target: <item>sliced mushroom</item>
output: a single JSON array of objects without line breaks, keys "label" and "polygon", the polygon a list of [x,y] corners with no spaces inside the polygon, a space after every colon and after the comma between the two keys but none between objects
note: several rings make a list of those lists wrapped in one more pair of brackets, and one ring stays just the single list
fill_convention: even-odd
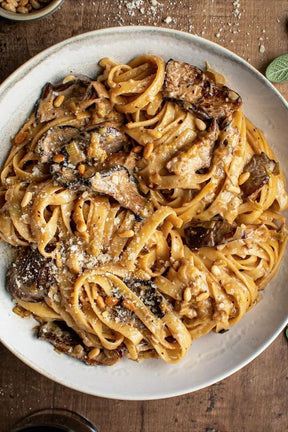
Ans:
[{"label": "sliced mushroom", "polygon": [[279,166],[277,162],[271,159],[263,152],[260,154],[255,154],[243,169],[243,173],[247,172],[250,174],[248,179],[241,186],[242,191],[245,197],[249,197],[252,201],[256,199],[261,189],[269,180],[272,174],[279,175]]},{"label": "sliced mushroom", "polygon": [[189,149],[182,150],[167,163],[166,167],[169,172],[173,172],[178,176],[195,173],[206,168],[209,168],[211,164],[212,153],[215,143],[218,129],[216,120],[213,120],[210,125],[207,131],[202,133],[202,136],[197,139],[191,143]]},{"label": "sliced mushroom", "polygon": [[51,83],[47,83],[42,90],[41,96],[38,101],[36,108],[36,120],[41,123],[53,120],[53,119],[61,117],[68,114],[72,114],[71,108],[71,104],[79,105],[81,103],[85,103],[85,108],[86,108],[93,104],[98,97],[98,95],[89,77],[79,76],[64,84],[51,85]]},{"label": "sliced mushroom", "polygon": [[52,166],[52,174],[56,181],[63,187],[71,189],[76,189],[80,191],[91,190],[101,194],[107,195],[115,199],[119,204],[140,216],[144,216],[146,211],[147,200],[139,193],[137,181],[134,176],[130,174],[128,169],[124,166],[117,165],[109,169],[99,171],[99,167],[90,165],[85,165],[83,174],[79,173],[81,164],[76,168],[64,162],[62,163],[54,163]]},{"label": "sliced mushroom", "polygon": [[98,150],[94,148],[98,146],[108,154],[118,152],[123,149],[128,149],[130,142],[128,136],[122,132],[120,126],[116,123],[111,122],[107,123],[103,123],[88,129],[80,134],[73,140],[83,151],[85,150],[88,158],[97,158],[97,154],[94,156],[94,152]]},{"label": "sliced mushroom", "polygon": [[127,153],[129,154],[122,152],[117,152],[119,153],[114,153],[107,156],[103,163],[103,168],[106,169],[110,169],[116,166],[123,166],[128,169],[129,172],[133,172],[135,168],[136,164],[136,154],[133,152]]},{"label": "sliced mushroom", "polygon": [[43,300],[48,291],[49,287],[54,280],[51,260],[43,257],[36,248],[35,250],[25,247],[20,252],[16,260],[9,268],[6,275],[6,288],[13,298],[31,302],[38,302]]},{"label": "sliced mushroom", "polygon": [[79,129],[75,127],[71,126],[58,126],[48,130],[40,139],[38,142],[35,150],[40,156],[40,162],[44,163],[48,162],[52,159],[53,155],[59,153],[61,148],[62,148],[64,143],[68,141],[73,137],[79,134]]},{"label": "sliced mushroom", "polygon": [[98,172],[95,176],[90,179],[91,190],[108,195],[114,198],[119,204],[135,213],[136,214],[141,216],[145,211],[147,200],[139,193],[137,181],[129,172],[127,168],[123,166],[116,166],[107,171]]},{"label": "sliced mushroom", "polygon": [[[72,131],[77,128],[71,128],[71,133],[68,126],[63,128],[51,129],[52,132],[39,141],[37,151],[45,157],[51,147],[52,150],[54,145],[55,150],[52,154],[54,161],[58,159],[62,161],[64,156],[67,165],[76,165],[80,162],[95,163],[104,161],[108,155],[120,151],[129,147],[129,139],[120,129],[116,123],[110,123],[99,125],[77,134]],[[62,146],[59,146],[59,142],[62,142]],[[69,140],[69,134],[72,135]],[[64,133],[61,135],[61,130]],[[60,154],[62,157],[58,158]]]},{"label": "sliced mushroom", "polygon": [[66,323],[62,321],[50,321],[38,327],[37,334],[38,338],[49,342],[59,351],[82,361],[88,365],[114,365],[123,355],[126,350],[122,346],[112,351],[103,350],[97,355],[94,357],[88,355],[93,349],[89,348],[84,345],[82,340],[76,332],[72,328],[68,327]]},{"label": "sliced mushroom", "polygon": [[189,64],[180,62],[173,60],[169,60],[166,66],[166,73],[164,85],[164,97],[180,105],[183,109],[194,113],[199,117],[205,120],[212,118],[219,120],[228,117],[241,106],[242,101],[240,95],[223,85],[218,83],[211,77],[198,68]]},{"label": "sliced mushroom", "polygon": [[[62,146],[53,156],[53,162],[51,166],[51,172],[60,184],[69,188],[83,184],[83,180],[91,178],[96,172],[105,168],[110,169],[113,164],[113,159],[115,159],[114,166],[123,160],[123,156],[119,157],[119,151],[123,148],[128,147],[128,137],[118,129],[114,123],[110,123],[106,125],[102,124],[80,133]],[[78,166],[82,162],[82,168]],[[114,157],[111,155],[116,152]]]},{"label": "sliced mushroom", "polygon": [[224,220],[212,220],[210,221],[192,224],[185,228],[184,232],[186,241],[188,246],[192,249],[198,249],[202,247],[213,247],[223,243],[232,238],[236,230],[236,224],[231,224]]},{"label": "sliced mushroom", "polygon": [[51,167],[51,173],[57,182],[66,188],[74,188],[80,190],[92,190],[99,193],[108,195],[112,197],[124,207],[129,209],[138,215],[143,214],[143,208],[146,208],[146,199],[139,193],[137,181],[130,173],[135,167],[135,155],[131,153],[119,152],[120,149],[125,149],[129,147],[129,142],[127,136],[118,129],[110,124],[105,125],[103,124],[78,135],[71,140],[62,147],[59,154],[54,155]]}]

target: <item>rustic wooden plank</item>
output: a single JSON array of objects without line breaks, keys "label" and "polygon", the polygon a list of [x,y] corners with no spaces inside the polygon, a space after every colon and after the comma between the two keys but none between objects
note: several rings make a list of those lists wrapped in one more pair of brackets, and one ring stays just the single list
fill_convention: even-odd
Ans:
[{"label": "rustic wooden plank", "polygon": [[[7,432],[14,422],[31,411],[48,407],[68,408],[88,417],[99,428],[99,432],[137,431],[142,432],[192,431],[201,432],[248,432],[258,430],[264,432],[283,432],[288,429],[287,408],[287,389],[288,381],[287,358],[287,342],[282,333],[269,348],[250,364],[237,373],[221,382],[201,391],[175,398],[157,401],[137,402],[116,401],[90,396],[68,389],[49,380],[30,369],[0,345],[0,431]],[[229,0],[208,0],[196,1],[182,0],[160,1],[154,12],[148,0],[143,0],[140,10],[127,8],[129,1],[117,0],[66,0],[57,12],[43,20],[27,23],[15,23],[0,18],[0,82],[18,67],[30,58],[44,49],[67,38],[90,30],[121,25],[155,25],[191,32],[220,44],[238,54],[262,72],[273,58],[287,52],[287,35],[286,22],[288,9],[286,0],[235,1]],[[276,85],[283,95],[288,98],[288,84]]]},{"label": "rustic wooden plank", "polygon": [[150,432],[155,431],[160,432],[178,430],[185,432],[213,430],[221,432],[247,432],[257,430],[265,432],[284,432],[287,424],[287,393],[288,387],[287,352],[287,341],[282,333],[270,347],[249,365],[230,377],[210,387],[191,394],[173,398],[155,401],[133,402],[111,400],[90,396],[71,390],[53,382],[30,369],[1,345],[0,350],[1,371],[0,380],[0,424],[4,432],[17,420],[31,411],[48,407],[66,408],[71,409],[87,417],[99,428],[99,432],[119,432],[120,428],[128,432]]}]

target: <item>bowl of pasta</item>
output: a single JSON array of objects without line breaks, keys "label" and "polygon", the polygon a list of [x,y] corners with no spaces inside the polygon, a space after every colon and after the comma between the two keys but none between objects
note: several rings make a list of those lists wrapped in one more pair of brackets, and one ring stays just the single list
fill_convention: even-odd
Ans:
[{"label": "bowl of pasta", "polygon": [[35,370],[64,385],[92,395],[129,400],[165,398],[201,389],[230,375],[251,361],[273,341],[287,322],[287,296],[285,292],[287,270],[285,210],[288,204],[283,172],[288,170],[287,125],[287,103],[269,82],[249,64],[229,51],[211,42],[182,32],[146,27],[102,29],[75,37],[50,48],[30,60],[10,76],[0,87],[0,107],[5,106],[0,122],[2,148],[0,230],[1,243],[0,340],[17,356]]}]

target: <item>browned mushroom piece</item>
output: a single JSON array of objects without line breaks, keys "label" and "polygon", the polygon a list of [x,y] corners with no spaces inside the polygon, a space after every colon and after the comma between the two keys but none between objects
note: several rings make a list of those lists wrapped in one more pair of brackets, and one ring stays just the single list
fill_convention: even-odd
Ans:
[{"label": "browned mushroom piece", "polygon": [[260,154],[255,154],[243,169],[243,173],[247,172],[250,174],[248,179],[241,186],[242,191],[245,197],[249,197],[250,200],[255,200],[260,192],[262,187],[268,182],[272,174],[276,175],[279,174],[279,165],[276,161],[271,159],[263,152]]},{"label": "browned mushroom piece", "polygon": [[57,126],[52,128],[51,128],[41,137],[36,146],[35,151],[39,154],[40,158],[40,162],[45,163],[49,162],[55,154],[59,153],[61,148],[62,148],[64,143],[68,141],[73,137],[79,134],[79,129],[75,127],[71,126]]},{"label": "browned mushroom piece", "polygon": [[[128,137],[113,123],[109,123],[95,126],[84,131],[75,136],[63,145],[58,151],[53,154],[53,162],[51,166],[51,172],[58,182],[65,187],[70,188],[78,185],[80,187],[84,180],[91,178],[96,172],[105,168],[110,169],[113,164],[113,159],[115,159],[114,165],[119,164],[120,160],[124,162],[122,155],[121,149],[126,149],[129,145]],[[114,152],[117,152],[113,158]]]},{"label": "browned mushroom piece", "polygon": [[45,258],[39,253],[38,249],[33,250],[28,247],[24,247],[20,252],[15,260],[8,269],[6,276],[6,288],[13,298],[19,299],[24,301],[33,302],[38,302],[43,300],[48,291],[49,287],[54,282],[52,260]]},{"label": "browned mushroom piece", "polygon": [[109,366],[115,364],[118,360],[122,358],[126,348],[122,346],[117,349],[111,351],[105,350],[101,350],[95,357],[88,354],[94,349],[84,345],[82,340],[78,334],[63,321],[50,321],[39,326],[37,330],[37,337],[42,340],[49,342],[60,352],[82,361],[88,365],[96,365],[100,364]]},{"label": "browned mushroom piece", "polygon": [[52,166],[52,174],[57,183],[66,188],[71,189],[76,189],[80,191],[90,190],[102,194],[107,195],[115,199],[119,204],[135,213],[136,215],[145,216],[147,211],[147,201],[145,197],[140,194],[137,181],[134,176],[130,174],[129,170],[124,166],[117,165],[110,168],[99,170],[99,167],[95,166],[87,165],[83,174],[79,174],[79,164],[78,168],[69,166],[71,165],[64,162],[62,163],[54,163]]},{"label": "browned mushroom piece", "polygon": [[208,120],[212,118],[219,120],[230,116],[241,106],[242,102],[240,95],[227,87],[218,83],[211,77],[204,73],[201,69],[186,63],[176,61],[171,59],[167,63],[163,94],[165,98],[171,100],[180,105],[183,109],[194,113],[204,120]]},{"label": "browned mushroom piece", "polygon": [[214,119],[206,131],[201,133],[199,137],[189,145],[189,148],[180,151],[165,165],[169,172],[173,172],[178,176],[189,174],[194,174],[200,170],[205,169],[210,167],[218,129],[216,120]]},{"label": "browned mushroom piece", "polygon": [[231,224],[224,220],[211,220],[207,221],[198,223],[193,223],[185,228],[184,232],[187,245],[193,250],[196,250],[202,247],[213,247],[226,242],[227,241],[232,238],[236,230],[236,224]]},{"label": "browned mushroom piece", "polygon": [[134,168],[135,169],[137,157],[135,153],[132,150],[130,153],[120,152],[109,154],[103,163],[103,168],[108,169],[110,169],[116,166],[123,166],[128,169],[129,172],[133,172]]},{"label": "browned mushroom piece", "polygon": [[94,87],[90,78],[81,75],[75,77],[66,83],[64,85],[63,83],[54,85],[48,83],[43,87],[42,92],[37,104],[35,114],[37,122],[42,123],[73,113],[71,104],[79,105],[81,102],[87,109],[99,97]]},{"label": "browned mushroom piece", "polygon": [[138,189],[137,179],[131,175],[126,167],[122,166],[116,166],[107,171],[97,172],[90,180],[91,189],[96,192],[108,195],[112,197],[122,206],[129,209],[137,215],[141,216],[145,216],[145,212],[147,205],[147,199],[141,195]]},{"label": "browned mushroom piece", "polygon": [[99,125],[91,127],[85,131],[81,132],[78,136],[73,139],[73,142],[83,151],[85,151],[87,159],[91,158],[97,159],[99,152],[99,148],[103,150],[108,154],[119,152],[121,150],[125,150],[129,148],[130,144],[130,139],[126,134],[122,132],[119,124],[112,122],[106,122]]},{"label": "browned mushroom piece", "polygon": [[136,179],[131,173],[135,166],[135,153],[125,153],[130,145],[129,138],[117,128],[109,124],[103,124],[81,133],[73,138],[60,149],[60,153],[53,156],[53,162],[51,165],[51,173],[55,180],[65,188],[81,190],[90,190],[110,196],[120,203],[122,206],[131,210],[136,214],[144,216],[147,206],[147,202],[138,189],[138,184]]}]

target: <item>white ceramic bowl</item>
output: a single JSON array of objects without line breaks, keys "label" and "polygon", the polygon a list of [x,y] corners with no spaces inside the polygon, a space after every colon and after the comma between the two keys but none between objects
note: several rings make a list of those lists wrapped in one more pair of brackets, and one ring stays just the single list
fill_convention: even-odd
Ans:
[{"label": "white ceramic bowl", "polygon": [[[67,356],[56,354],[51,345],[33,337],[34,320],[20,318],[12,312],[13,304],[4,287],[7,262],[7,248],[2,244],[0,271],[0,339],[11,351],[28,365],[44,375],[62,384],[86,393],[111,398],[138,400],[163,398],[195,391],[231,375],[252,360],[272,342],[287,322],[288,299],[286,287],[288,278],[287,253],[276,277],[269,285],[263,295],[263,300],[247,313],[243,319],[225,334],[209,334],[193,343],[188,355],[179,364],[169,365],[159,360],[146,360],[140,363],[135,363],[126,359],[111,367],[89,367]],[[229,85],[243,96],[245,114],[264,131],[282,165],[284,172],[288,172],[288,153],[287,138],[288,134],[287,103],[269,82],[258,72],[242,59],[222,47],[201,38],[172,30],[143,27],[119,27],[87,33],[65,41],[39,54],[14,72],[0,87],[0,141],[2,146],[1,159],[3,163],[10,144],[10,137],[14,135],[27,117],[39,95],[41,87],[49,80],[53,82],[71,73],[83,73],[95,77],[98,59],[109,56],[117,61],[125,62],[137,55],[145,53],[162,55],[166,60],[172,58],[202,67],[207,59],[212,67],[227,77]]]},{"label": "white ceramic bowl", "polygon": [[0,16],[1,16],[7,19],[18,21],[31,21],[43,18],[49,15],[55,11],[61,4],[64,0],[52,0],[48,5],[38,10],[36,10],[36,9],[31,12],[26,14],[16,13],[8,11],[1,7],[0,8]]}]

